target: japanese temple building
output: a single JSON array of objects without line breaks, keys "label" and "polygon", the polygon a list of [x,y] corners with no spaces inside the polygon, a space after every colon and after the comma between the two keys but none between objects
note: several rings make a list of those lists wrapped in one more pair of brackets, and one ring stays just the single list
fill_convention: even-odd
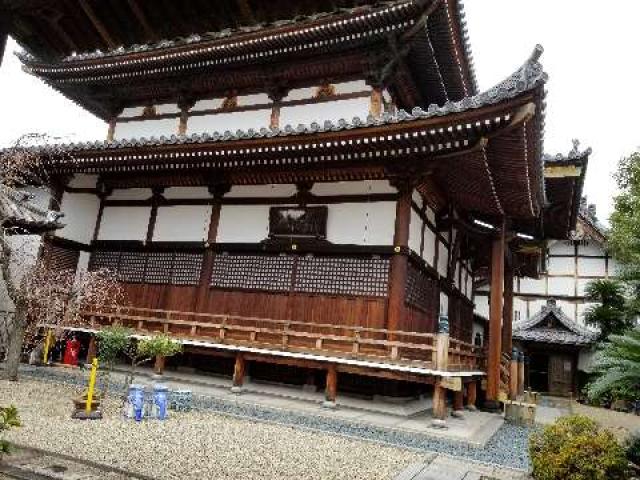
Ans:
[{"label": "japanese temple building", "polygon": [[[87,312],[90,330],[115,321],[145,332],[163,331],[185,342],[184,364],[232,374],[239,388],[248,369],[252,377],[325,387],[328,402],[334,401],[338,390],[398,395],[432,392],[436,416],[444,417],[446,388],[454,390],[454,408],[475,403],[478,394],[493,406],[508,384],[503,363],[509,362],[514,278],[538,278],[546,239],[568,239],[575,226],[586,167],[586,155],[557,160],[543,156],[546,75],[539,61],[540,47],[507,79],[487,91],[478,91],[461,1],[449,0],[354,1],[344,0],[271,1],[222,0],[213,8],[201,1],[168,2],[75,0],[64,3],[42,0],[35,9],[29,2],[6,2],[7,30],[27,51],[21,55],[25,70],[109,124],[103,140],[40,149],[54,178],[66,226],[48,237],[44,251],[62,267],[81,269],[106,267],[115,270],[127,290],[130,306],[113,312]],[[474,345],[474,281],[490,285],[484,348]]]}]

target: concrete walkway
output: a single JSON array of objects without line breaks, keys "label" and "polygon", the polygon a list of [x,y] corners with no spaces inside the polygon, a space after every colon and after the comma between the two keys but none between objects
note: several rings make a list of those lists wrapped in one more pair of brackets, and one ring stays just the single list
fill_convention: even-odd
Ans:
[{"label": "concrete walkway", "polygon": [[435,455],[430,462],[414,464],[410,466],[398,475],[394,480],[503,480],[525,480],[530,478],[525,472],[478,463],[468,461],[443,455]]}]

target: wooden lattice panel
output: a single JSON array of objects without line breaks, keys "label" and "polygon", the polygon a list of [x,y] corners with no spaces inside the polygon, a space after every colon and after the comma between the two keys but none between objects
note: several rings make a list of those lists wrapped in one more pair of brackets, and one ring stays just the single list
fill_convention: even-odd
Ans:
[{"label": "wooden lattice panel", "polygon": [[172,284],[177,285],[193,285],[199,283],[201,273],[203,265],[204,255],[201,253],[193,253],[177,252],[173,259]]},{"label": "wooden lattice panel", "polygon": [[424,311],[428,312],[432,309],[437,288],[436,282],[413,265],[409,264],[406,288],[406,300],[408,304],[419,308]]},{"label": "wooden lattice panel", "polygon": [[118,280],[122,282],[131,283],[143,283],[145,278],[145,271],[147,256],[145,252],[122,252],[120,256],[120,261],[118,267]]},{"label": "wooden lattice panel", "polygon": [[108,269],[115,272],[119,272],[120,251],[110,251],[106,250],[102,251],[98,251],[94,251],[91,255],[89,265],[89,269],[93,271],[101,269]]},{"label": "wooden lattice panel", "polygon": [[60,271],[65,270],[76,270],[79,258],[79,251],[69,249],[48,243],[45,243],[43,249],[43,258],[46,265],[51,269]]},{"label": "wooden lattice panel", "polygon": [[389,260],[382,258],[334,257],[325,257],[307,256],[299,259],[294,288],[296,292],[338,295],[382,297],[386,296],[388,288]]},{"label": "wooden lattice panel", "polygon": [[153,252],[149,254],[147,261],[147,267],[145,277],[145,283],[156,284],[171,284],[174,254],[171,252]]},{"label": "wooden lattice panel", "polygon": [[291,287],[294,257],[287,255],[248,255],[220,254],[215,257],[211,282],[211,287],[255,290],[276,291],[289,291]]}]

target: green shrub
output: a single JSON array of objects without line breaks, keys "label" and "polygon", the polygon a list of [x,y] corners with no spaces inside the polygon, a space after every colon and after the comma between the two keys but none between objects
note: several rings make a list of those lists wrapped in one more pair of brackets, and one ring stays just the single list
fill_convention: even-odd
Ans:
[{"label": "green shrub", "polygon": [[635,434],[628,438],[625,444],[626,455],[628,460],[636,465],[640,465],[640,434]]},{"label": "green shrub", "polygon": [[599,428],[597,424],[588,417],[576,415],[561,418],[554,424],[532,434],[529,440],[529,452],[533,467],[533,477],[537,480],[622,480],[628,478],[627,473],[628,466],[624,450],[617,442],[611,432]]},{"label": "green shrub", "polygon": [[[20,422],[17,410],[14,405],[7,407],[0,407],[0,436],[2,432],[14,427],[20,427]],[[9,452],[9,443],[1,438],[0,439],[0,457],[1,455]]]}]

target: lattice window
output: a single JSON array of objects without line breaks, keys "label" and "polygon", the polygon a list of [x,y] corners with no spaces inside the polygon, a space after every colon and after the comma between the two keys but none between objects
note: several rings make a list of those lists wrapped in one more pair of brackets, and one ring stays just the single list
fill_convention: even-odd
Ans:
[{"label": "lattice window", "polygon": [[175,254],[173,263],[172,284],[177,285],[191,285],[198,284],[199,282],[202,269],[204,256],[202,253],[187,253],[181,252]]},{"label": "lattice window", "polygon": [[294,257],[287,255],[237,255],[221,254],[215,256],[211,281],[211,287],[224,288],[231,288],[272,291],[290,291]]},{"label": "lattice window", "polygon": [[90,259],[89,269],[93,271],[100,269],[108,269],[112,271],[117,272],[119,269],[120,252],[116,251],[94,251],[91,256]]},{"label": "lattice window", "polygon": [[430,278],[413,265],[409,264],[406,288],[406,297],[407,303],[428,312],[432,307],[434,302],[436,285],[434,280]]},{"label": "lattice window", "polygon": [[48,268],[61,271],[64,270],[76,270],[79,258],[79,251],[69,249],[48,243],[44,243],[43,259]]},{"label": "lattice window", "polygon": [[153,252],[148,255],[145,283],[156,284],[171,284],[174,253],[168,252]]},{"label": "lattice window", "polygon": [[120,256],[120,261],[118,271],[118,280],[122,282],[131,283],[143,283],[145,279],[145,268],[147,260],[147,254],[143,252],[122,252]]},{"label": "lattice window", "polygon": [[307,256],[299,259],[294,288],[296,292],[329,294],[336,295],[365,296],[382,297],[387,295],[389,268],[389,260],[381,258],[331,257],[323,257]]}]

